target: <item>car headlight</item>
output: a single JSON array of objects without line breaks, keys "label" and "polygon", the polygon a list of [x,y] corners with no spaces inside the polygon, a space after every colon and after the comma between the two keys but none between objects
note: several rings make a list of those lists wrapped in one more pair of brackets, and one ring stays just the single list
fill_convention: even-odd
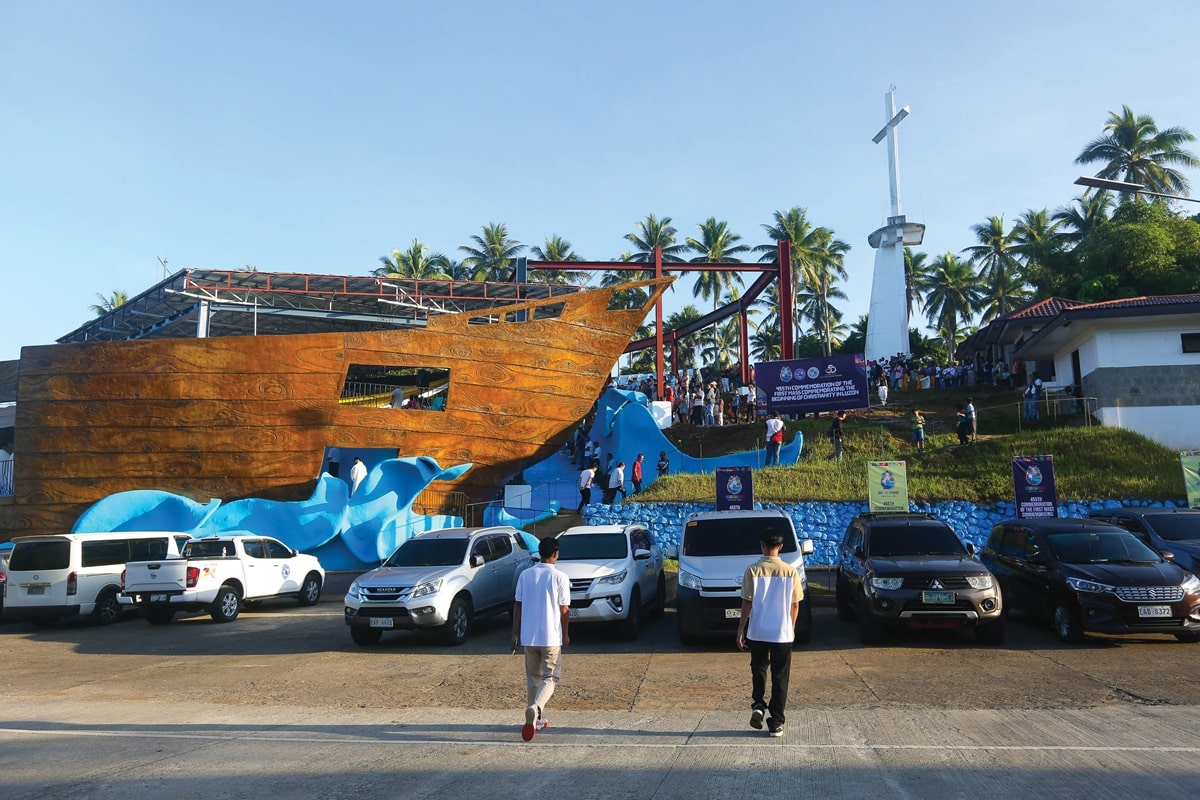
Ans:
[{"label": "car headlight", "polygon": [[347,592],[347,596],[357,601],[362,601],[362,590],[357,580],[354,580],[350,585]]},{"label": "car headlight", "polygon": [[439,591],[442,585],[442,578],[432,580],[422,583],[415,586],[410,596],[412,598],[416,598],[433,594]]},{"label": "car headlight", "polygon": [[991,575],[982,575],[980,576],[967,576],[966,581],[971,588],[979,590],[985,590],[993,588],[993,579]]},{"label": "car headlight", "polygon": [[903,584],[903,577],[871,577],[871,584],[873,588],[883,590],[896,590],[901,588]]},{"label": "car headlight", "polygon": [[1077,591],[1089,593],[1100,593],[1112,591],[1112,587],[1098,582],[1086,579],[1074,577],[1067,577],[1068,584]]},{"label": "car headlight", "polygon": [[623,570],[623,571],[596,579],[595,584],[598,585],[619,585],[625,582],[627,575],[627,570]]},{"label": "car headlight", "polygon": [[1192,574],[1188,574],[1182,583],[1181,588],[1185,594],[1189,594],[1200,591],[1200,578]]},{"label": "car headlight", "polygon": [[683,587],[698,590],[702,588],[701,579],[697,576],[685,570],[680,570],[678,574],[678,584]]}]

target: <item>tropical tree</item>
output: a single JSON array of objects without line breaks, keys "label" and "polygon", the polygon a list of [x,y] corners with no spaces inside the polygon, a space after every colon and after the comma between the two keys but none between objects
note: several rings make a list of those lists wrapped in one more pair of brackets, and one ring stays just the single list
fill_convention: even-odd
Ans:
[{"label": "tropical tree", "polygon": [[1051,274],[1059,264],[1058,255],[1064,246],[1059,230],[1063,222],[1053,218],[1047,209],[1029,209],[1018,217],[1014,225],[1011,249],[1021,262],[1021,274],[1023,287],[1018,287],[1018,294],[1023,294],[1027,300],[1030,296],[1026,286],[1032,285],[1042,289],[1052,285]]},{"label": "tropical tree", "polygon": [[992,216],[985,223],[972,226],[972,232],[979,244],[964,248],[962,252],[968,255],[971,263],[979,267],[979,275],[991,296],[987,304],[990,313],[984,320],[1006,313],[1020,303],[1025,295],[1020,291],[1023,284],[1020,274],[1020,264],[1013,249],[1015,235],[1010,231],[1005,231],[1003,217]]},{"label": "tropical tree", "polygon": [[761,324],[756,327],[750,337],[750,346],[751,354],[759,361],[766,361],[777,360],[781,358],[781,347],[780,328],[776,326],[769,326]]},{"label": "tropical tree", "polygon": [[[628,283],[652,279],[656,276],[653,270],[619,270],[605,271],[602,276],[600,284],[604,287],[609,288],[623,285]],[[631,310],[643,307],[649,299],[649,293],[642,287],[632,289],[621,289],[614,293],[611,305],[617,308],[623,308]],[[635,258],[630,252],[624,252],[616,261],[623,263],[643,263]]]},{"label": "tropical tree", "polygon": [[407,250],[393,249],[391,256],[383,256],[379,259],[381,266],[373,271],[374,276],[402,279],[440,279],[448,277],[441,267],[444,255],[430,251],[427,246],[415,239]]},{"label": "tropical tree", "polygon": [[88,307],[90,310],[95,313],[97,317],[102,316],[112,311],[128,302],[129,298],[128,293],[123,290],[114,290],[107,297],[97,292],[96,296],[99,302]]},{"label": "tropical tree", "polygon": [[437,268],[445,274],[450,280],[459,281],[467,281],[476,280],[475,274],[472,268],[463,261],[458,261],[444,255],[442,255],[435,259]]},{"label": "tropical tree", "polygon": [[740,331],[737,317],[733,317],[716,324],[712,328],[714,334],[712,340],[705,345],[702,354],[705,363],[714,365],[719,369],[726,369],[738,360],[740,353]]},{"label": "tropical tree", "polygon": [[[700,239],[689,237],[684,241],[688,250],[697,254],[691,262],[736,263],[742,261],[738,256],[749,251],[748,247],[737,243],[742,237],[729,229],[728,223],[710,217],[696,226],[700,232]],[[712,270],[699,272],[693,285],[693,297],[701,297],[706,301],[711,298],[714,312],[718,307],[722,293],[745,284],[739,273]],[[713,332],[715,350],[717,333],[715,325]]]},{"label": "tropical tree", "polygon": [[682,262],[685,245],[676,243],[677,229],[671,225],[672,217],[664,217],[660,220],[651,213],[642,221],[636,222],[637,232],[626,234],[624,238],[633,244],[635,249],[630,260],[640,262],[654,262],[654,247],[660,247],[662,251],[662,261],[667,262]]},{"label": "tropical tree", "polygon": [[[536,260],[555,262],[574,262],[584,260],[573,251],[571,243],[560,236],[554,235],[545,239],[543,246],[533,246],[529,252]],[[530,271],[529,280],[536,282],[557,285],[566,285],[586,283],[591,273],[583,271],[555,270],[545,270],[539,269]]]},{"label": "tropical tree", "polygon": [[926,295],[926,316],[931,325],[943,335],[947,352],[952,358],[955,349],[959,327],[968,324],[983,303],[987,293],[980,276],[976,274],[969,263],[961,261],[950,252],[934,259],[930,266],[929,283],[924,287]]},{"label": "tropical tree", "polygon": [[1086,145],[1075,161],[1078,166],[1100,162],[1101,167],[1095,176],[1104,179],[1114,179],[1143,185],[1151,192],[1186,195],[1190,185],[1184,175],[1174,167],[1197,168],[1200,162],[1193,153],[1184,149],[1184,145],[1195,140],[1194,136],[1184,127],[1173,127],[1160,130],[1149,115],[1137,115],[1127,106],[1123,104],[1121,113],[1110,112],[1103,129],[1104,133]]},{"label": "tropical tree", "polygon": [[1107,191],[1090,191],[1073,199],[1071,206],[1060,207],[1053,215],[1053,219],[1061,224],[1057,234],[1061,242],[1072,247],[1077,245],[1101,224],[1110,218],[1114,204],[1113,196]]},{"label": "tropical tree", "polygon": [[505,281],[510,279],[510,275],[515,266],[515,260],[527,247],[509,236],[506,224],[491,223],[482,227],[482,235],[471,236],[474,245],[459,246],[459,250],[467,255],[462,262],[471,270],[475,280]]},{"label": "tropical tree", "polygon": [[839,334],[840,310],[831,304],[831,299],[845,299],[846,295],[837,286],[838,281],[848,278],[844,263],[845,254],[849,252],[850,245],[834,236],[832,231],[823,227],[814,230],[812,247],[803,262],[805,284],[811,288],[811,295],[804,292],[798,293],[796,306],[802,317],[811,321],[816,334],[822,342],[824,356],[830,356],[835,338],[845,333]]},{"label": "tropical tree", "polygon": [[905,270],[905,277],[906,297],[908,316],[911,320],[915,311],[921,311],[924,306],[924,299],[917,287],[927,280],[927,253],[914,251],[911,247],[905,246],[903,250]]},{"label": "tropical tree", "polygon": [[[675,349],[676,357],[675,369],[682,369],[697,367],[697,344],[693,335],[677,340]],[[690,304],[685,306],[679,311],[671,314],[664,322],[664,330],[674,330],[682,327],[700,318],[702,314],[695,306]]]}]

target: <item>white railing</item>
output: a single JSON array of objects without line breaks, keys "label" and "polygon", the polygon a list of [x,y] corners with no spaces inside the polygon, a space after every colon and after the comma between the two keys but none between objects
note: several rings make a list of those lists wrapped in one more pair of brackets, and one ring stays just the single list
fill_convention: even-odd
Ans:
[{"label": "white railing", "polygon": [[0,461],[0,497],[13,496],[14,492],[13,473],[13,461],[11,460]]}]

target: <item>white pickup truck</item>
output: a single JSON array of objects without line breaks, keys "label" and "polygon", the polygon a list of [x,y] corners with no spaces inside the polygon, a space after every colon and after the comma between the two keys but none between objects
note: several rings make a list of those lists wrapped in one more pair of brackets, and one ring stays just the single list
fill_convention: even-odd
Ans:
[{"label": "white pickup truck", "polygon": [[229,622],[236,619],[244,603],[279,597],[295,598],[304,607],[319,601],[325,573],[316,557],[299,553],[273,538],[249,536],[219,536],[191,540],[183,546],[182,557],[127,563],[122,578],[122,596],[133,601],[150,625],[168,624],[177,612],[207,610],[214,622]]}]

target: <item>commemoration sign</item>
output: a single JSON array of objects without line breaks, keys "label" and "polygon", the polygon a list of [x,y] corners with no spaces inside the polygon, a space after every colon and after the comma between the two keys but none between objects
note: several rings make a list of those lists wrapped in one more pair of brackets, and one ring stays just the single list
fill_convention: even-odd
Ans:
[{"label": "commemoration sign", "polygon": [[869,461],[867,465],[868,469],[868,490],[869,510],[874,513],[887,512],[908,512],[909,507],[905,461],[883,461],[879,462]]},{"label": "commemoration sign", "polygon": [[1013,457],[1012,465],[1016,514],[1018,518],[1057,517],[1057,503],[1052,455],[1038,456]]},{"label": "commemoration sign", "polygon": [[753,510],[752,468],[748,466],[734,466],[732,467],[717,467],[715,471],[716,479],[716,510]]},{"label": "commemoration sign", "polygon": [[788,415],[868,408],[869,403],[868,382],[865,357],[861,354],[815,358],[760,362],[754,365],[754,377],[757,395],[765,404],[766,410]]}]

